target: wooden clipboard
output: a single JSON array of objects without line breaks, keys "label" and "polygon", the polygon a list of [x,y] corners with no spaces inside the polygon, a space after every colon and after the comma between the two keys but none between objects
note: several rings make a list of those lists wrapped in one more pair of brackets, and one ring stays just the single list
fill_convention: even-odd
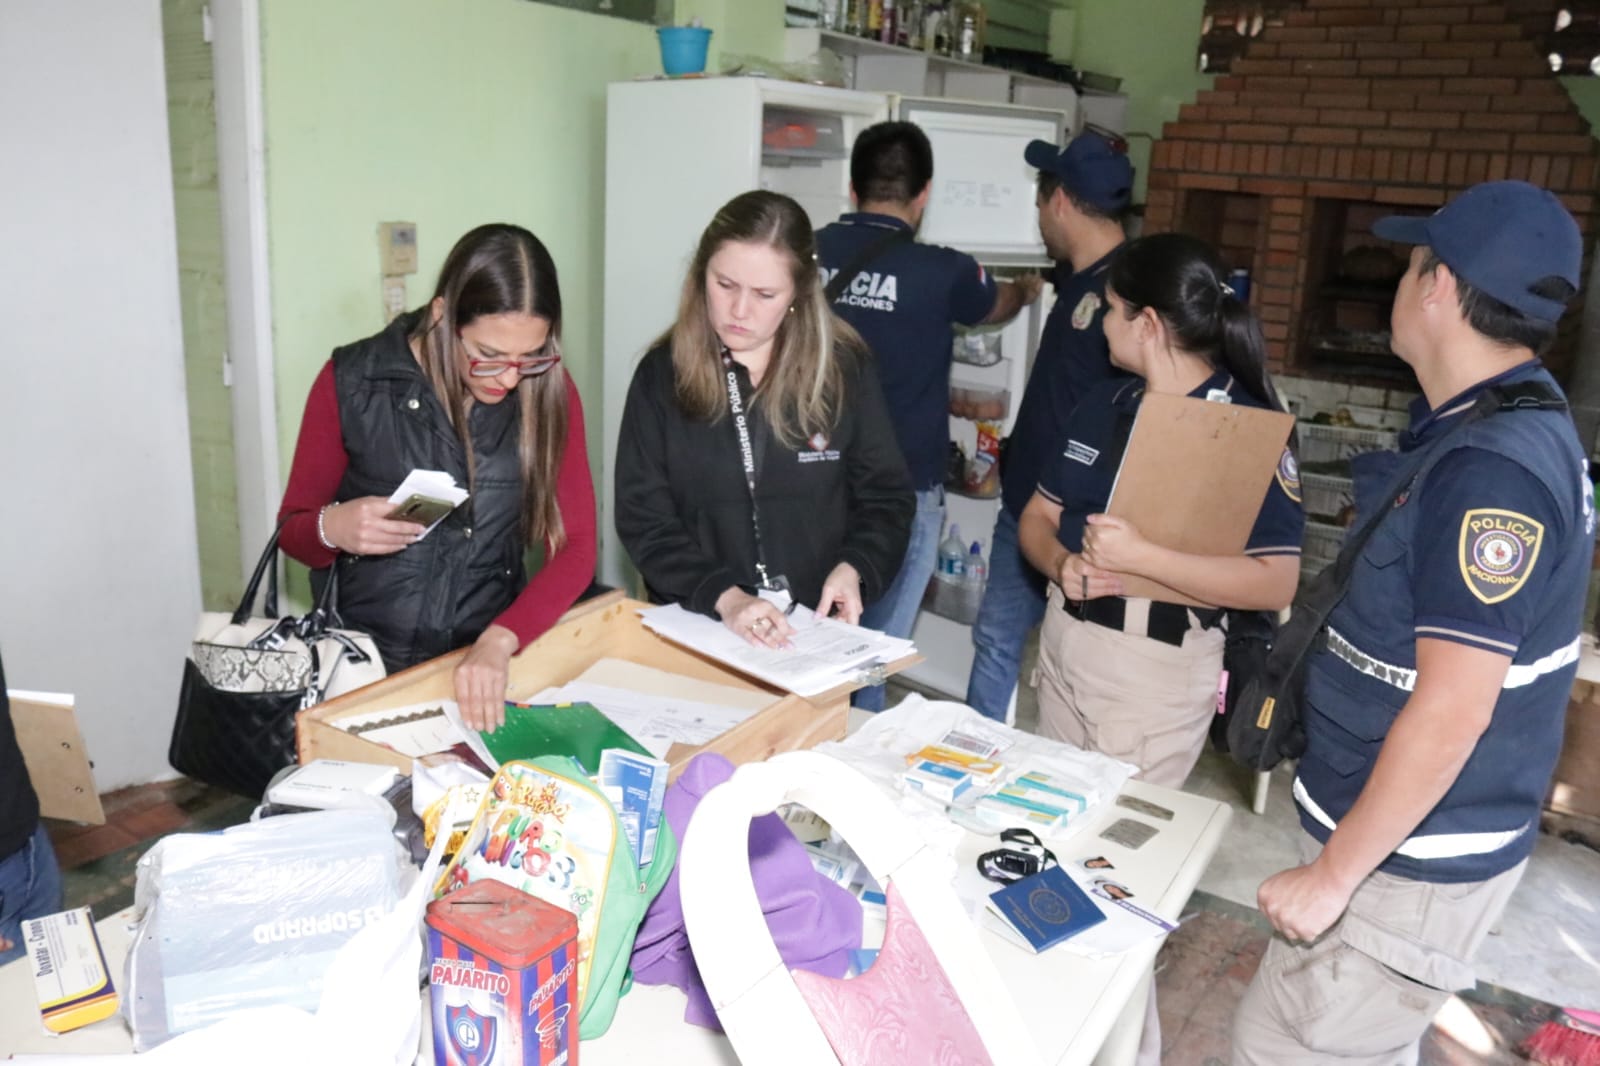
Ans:
[{"label": "wooden clipboard", "polygon": [[[1129,520],[1147,540],[1167,548],[1198,555],[1237,555],[1244,550],[1284,451],[1294,420],[1289,413],[1188,397],[1145,392],[1105,512]],[[1209,606],[1165,585],[1141,576],[1124,576],[1125,595],[1202,606]]]},{"label": "wooden clipboard", "polygon": [[19,747],[39,801],[42,816],[89,824],[104,824],[106,820],[70,696],[8,690],[12,718]]}]

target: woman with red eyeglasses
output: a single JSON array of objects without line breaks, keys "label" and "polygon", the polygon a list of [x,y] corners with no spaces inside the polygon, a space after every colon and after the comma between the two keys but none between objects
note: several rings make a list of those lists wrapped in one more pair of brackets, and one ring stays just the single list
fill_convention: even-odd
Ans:
[{"label": "woman with red eyeglasses", "polygon": [[[448,254],[429,305],[398,317],[381,333],[336,350],[312,385],[279,518],[283,550],[311,568],[318,593],[333,573],[338,613],[344,625],[371,634],[390,673],[471,644],[453,679],[463,718],[478,729],[501,725],[509,657],[550,627],[592,582],[595,563],[595,512],[579,395],[560,359],[561,300],[555,267],[542,242],[522,227],[491,223],[468,232]],[[396,518],[391,496],[411,470],[445,471],[471,496],[433,528]],[[529,548],[542,548],[545,563],[529,581],[522,558]]]}]

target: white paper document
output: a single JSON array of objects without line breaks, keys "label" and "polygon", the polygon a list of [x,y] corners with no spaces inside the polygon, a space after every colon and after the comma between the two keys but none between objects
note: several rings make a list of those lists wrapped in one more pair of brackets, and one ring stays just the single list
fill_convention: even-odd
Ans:
[{"label": "white paper document", "polygon": [[682,699],[664,695],[587,683],[580,680],[541,691],[530,700],[535,703],[587,702],[599,710],[647,749],[655,758],[663,758],[674,743],[699,747],[749,718],[755,711]]},{"label": "white paper document", "polygon": [[466,732],[460,727],[457,706],[454,701],[438,700],[429,702],[383,709],[335,719],[328,724],[413,758],[444,751],[469,738]]},{"label": "white paper document", "polygon": [[746,674],[803,696],[816,695],[857,680],[870,666],[895,661],[915,651],[913,642],[817,615],[805,606],[794,606],[787,619],[794,631],[788,648],[776,649],[752,646],[715,619],[689,612],[677,604],[644,609],[639,612],[645,625],[663,637],[718,660]]},{"label": "white paper document", "polygon": [[397,505],[397,511],[412,507],[424,527],[418,539],[424,537],[469,496],[468,491],[458,486],[450,474],[440,471],[413,469],[389,498],[389,502]]}]

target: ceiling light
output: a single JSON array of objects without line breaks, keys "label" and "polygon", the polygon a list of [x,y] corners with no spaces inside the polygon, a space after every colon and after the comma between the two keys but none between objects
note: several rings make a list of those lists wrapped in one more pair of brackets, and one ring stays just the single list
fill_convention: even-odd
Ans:
[{"label": "ceiling light", "polygon": [[1198,67],[1199,73],[1207,73],[1209,66],[1209,59],[1207,54],[1203,51],[1199,53]]},{"label": "ceiling light", "polygon": [[1569,27],[1573,21],[1572,12],[1566,8],[1562,8],[1557,11],[1555,18],[1554,28],[1556,32],[1562,31]]},{"label": "ceiling light", "polygon": [[1596,55],[1589,61],[1589,69],[1592,75],[1600,75],[1600,55]]},{"label": "ceiling light", "polygon": [[1552,52],[1546,57],[1552,72],[1558,73],[1563,69],[1564,63],[1564,57],[1559,53]]},{"label": "ceiling light", "polygon": [[1210,33],[1213,27],[1213,17],[1209,12],[1203,16],[1200,29],[1202,36]]},{"label": "ceiling light", "polygon": [[1249,36],[1256,37],[1260,35],[1264,26],[1264,13],[1258,9],[1251,22]]},{"label": "ceiling light", "polygon": [[1243,36],[1247,35],[1249,24],[1249,16],[1245,11],[1241,10],[1235,23],[1235,28],[1236,32],[1239,36]]}]

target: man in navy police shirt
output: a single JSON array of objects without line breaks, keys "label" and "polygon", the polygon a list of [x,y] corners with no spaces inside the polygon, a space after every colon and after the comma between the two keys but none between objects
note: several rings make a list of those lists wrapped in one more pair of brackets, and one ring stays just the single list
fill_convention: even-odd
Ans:
[{"label": "man in navy police shirt", "polygon": [[973,631],[974,661],[965,702],[987,717],[1003,720],[1020,673],[1023,644],[1044,616],[1046,580],[1021,554],[1016,524],[1049,462],[1064,447],[1066,418],[1086,391],[1101,381],[1128,375],[1111,364],[1102,325],[1105,312],[1105,273],[1112,254],[1126,239],[1120,218],[1129,203],[1134,174],[1123,145],[1087,130],[1061,148],[1040,140],[1028,144],[1025,161],[1039,171],[1036,198],[1040,229],[1047,252],[1054,261],[1055,302],[1047,319],[1002,463],[1002,506],[992,536],[988,581]]},{"label": "man in navy police shirt", "polygon": [[[817,244],[825,285],[842,269],[856,268],[833,305],[836,312],[859,331],[875,355],[888,409],[917,494],[917,510],[902,568],[882,598],[865,609],[860,624],[900,637],[910,636],[926,584],[934,572],[944,514],[943,479],[949,443],[949,378],[954,338],[952,324],[1004,323],[1037,297],[1041,284],[1037,275],[1027,274],[1013,282],[997,283],[972,256],[949,248],[913,242],[930,196],[934,161],[931,145],[921,128],[910,122],[884,122],[862,131],[851,151],[851,186],[858,209],[817,232]],[[876,711],[883,707],[883,687],[879,686],[859,691],[856,705]]]},{"label": "man in navy police shirt", "polygon": [[[1593,545],[1594,505],[1584,451],[1565,410],[1501,410],[1460,426],[1464,414],[1487,387],[1555,383],[1538,361],[1578,283],[1583,244],[1576,223],[1551,193],[1520,181],[1474,185],[1431,217],[1386,218],[1373,229],[1379,237],[1415,246],[1392,307],[1392,348],[1415,371],[1423,392],[1399,447],[1423,463],[1359,555],[1346,596],[1329,617],[1325,646],[1311,657],[1302,705],[1308,742],[1295,782],[1305,864],[1272,876],[1259,888],[1259,904],[1277,932],[1234,1021],[1234,1063],[1257,1064],[1415,1062],[1419,1037],[1451,992],[1474,985],[1471,957],[1506,905],[1538,836],[1539,813],[1561,745],[1564,714],[1578,658],[1581,617]],[[1400,485],[1388,483],[1400,457],[1381,452],[1354,467],[1358,513],[1386,505]]]}]

